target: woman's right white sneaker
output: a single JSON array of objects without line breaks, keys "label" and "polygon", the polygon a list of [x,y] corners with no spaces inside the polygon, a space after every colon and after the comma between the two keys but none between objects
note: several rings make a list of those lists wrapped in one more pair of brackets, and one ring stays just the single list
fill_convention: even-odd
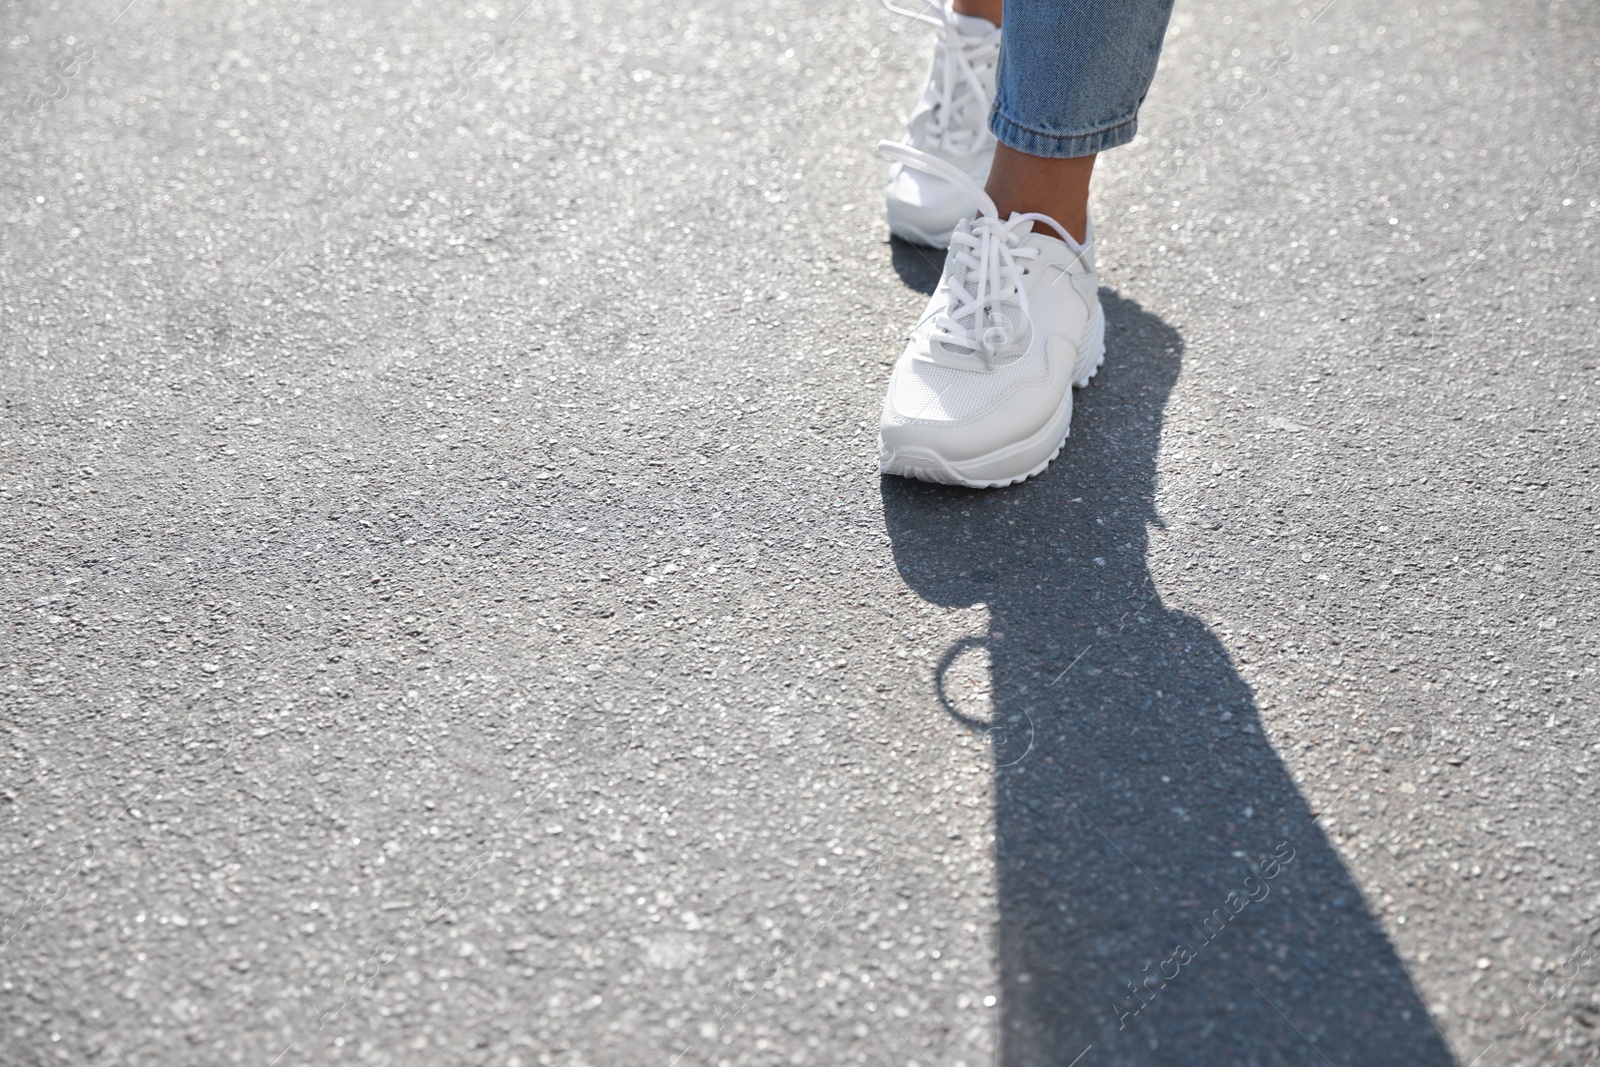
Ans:
[{"label": "woman's right white sneaker", "polygon": [[[992,164],[996,141],[987,125],[993,102],[1002,31],[986,19],[958,14],[948,5],[925,0],[931,14],[896,9],[883,0],[888,9],[935,26],[939,32],[927,81],[908,124],[906,144],[945,162],[982,188]],[[946,247],[957,223],[972,216],[976,206],[968,194],[946,177],[898,162],[891,165],[885,190],[886,210],[891,232],[905,240],[934,247]]]},{"label": "woman's right white sneaker", "polygon": [[[1094,262],[1092,227],[1081,246],[1048,216],[1020,213],[1002,221],[991,198],[951,165],[902,145],[883,141],[879,149],[909,165],[939,173],[979,204],[978,217],[957,223],[941,280],[891,375],[880,419],[879,458],[883,473],[978,488],[1006,486],[1040,473],[1059,452],[1070,429],[1074,386],[1086,386],[1103,361],[1105,327]],[[1044,223],[1060,237],[1032,231],[1033,222]]]}]

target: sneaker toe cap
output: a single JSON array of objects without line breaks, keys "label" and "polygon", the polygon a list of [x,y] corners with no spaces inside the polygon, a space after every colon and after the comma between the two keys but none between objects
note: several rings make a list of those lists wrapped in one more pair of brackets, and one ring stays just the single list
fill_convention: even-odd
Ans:
[{"label": "sneaker toe cap", "polygon": [[1030,438],[1057,415],[1067,384],[1055,382],[1054,375],[1002,382],[987,374],[959,371],[906,361],[896,368],[887,392],[880,420],[880,459],[909,452],[935,455],[955,464],[988,455]]}]

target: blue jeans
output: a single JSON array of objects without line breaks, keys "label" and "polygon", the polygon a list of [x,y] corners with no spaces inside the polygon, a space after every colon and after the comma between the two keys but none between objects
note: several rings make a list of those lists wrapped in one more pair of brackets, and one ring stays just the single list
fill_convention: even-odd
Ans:
[{"label": "blue jeans", "polygon": [[1127,143],[1135,136],[1138,112],[1154,75],[1174,0],[1004,0],[1002,45],[995,106],[990,117],[990,128],[1002,144],[1028,155],[1056,158],[1082,157]]}]

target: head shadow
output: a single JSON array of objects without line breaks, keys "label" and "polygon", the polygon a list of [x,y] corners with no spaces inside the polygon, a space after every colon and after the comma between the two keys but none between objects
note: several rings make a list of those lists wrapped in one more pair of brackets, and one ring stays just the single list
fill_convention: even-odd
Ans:
[{"label": "head shadow", "polygon": [[1226,1065],[1403,1063],[1431,1067],[1456,1063],[1389,939],[1263,732],[1251,691],[1206,623],[1162,605],[1147,565],[1163,414],[1183,358],[1182,338],[1132,301],[1102,292],[1108,323],[1108,360],[1093,386],[1079,394],[1069,443],[1045,474],[1007,491],[969,491],[885,478],[882,489],[887,530],[902,579],[924,600],[952,607],[987,606],[992,721],[978,722],[946,698],[943,675],[967,647],[947,651],[933,684],[946,711],[993,740],[1000,1001],[998,1062],[1008,1067],[1177,1063]]}]

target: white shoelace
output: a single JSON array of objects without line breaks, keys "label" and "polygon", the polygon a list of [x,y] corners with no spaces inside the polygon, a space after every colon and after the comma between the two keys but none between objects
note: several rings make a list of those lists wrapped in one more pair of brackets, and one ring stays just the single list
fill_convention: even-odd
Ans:
[{"label": "white shoelace", "polygon": [[910,123],[911,144],[920,149],[966,155],[978,150],[987,132],[989,91],[979,70],[992,70],[998,63],[1000,40],[999,30],[981,35],[962,33],[952,6],[933,0],[923,0],[925,13],[897,7],[888,0],[879,0],[886,10],[934,26],[939,30],[930,85]]},{"label": "white shoelace", "polygon": [[[1026,333],[1030,324],[1027,290],[1021,285],[1022,261],[1038,257],[1041,250],[1021,244],[1031,235],[1033,222],[1047,223],[1072,250],[1081,248],[1054,219],[1040,213],[1016,213],[1002,221],[995,203],[979,185],[956,167],[932,155],[898,142],[880,141],[879,151],[906,164],[939,175],[963,190],[979,206],[977,217],[957,227],[951,238],[951,306],[935,322],[931,339],[948,347],[980,352],[988,363]],[[1017,308],[1017,330],[1009,328],[1004,313],[1007,307]]]}]

